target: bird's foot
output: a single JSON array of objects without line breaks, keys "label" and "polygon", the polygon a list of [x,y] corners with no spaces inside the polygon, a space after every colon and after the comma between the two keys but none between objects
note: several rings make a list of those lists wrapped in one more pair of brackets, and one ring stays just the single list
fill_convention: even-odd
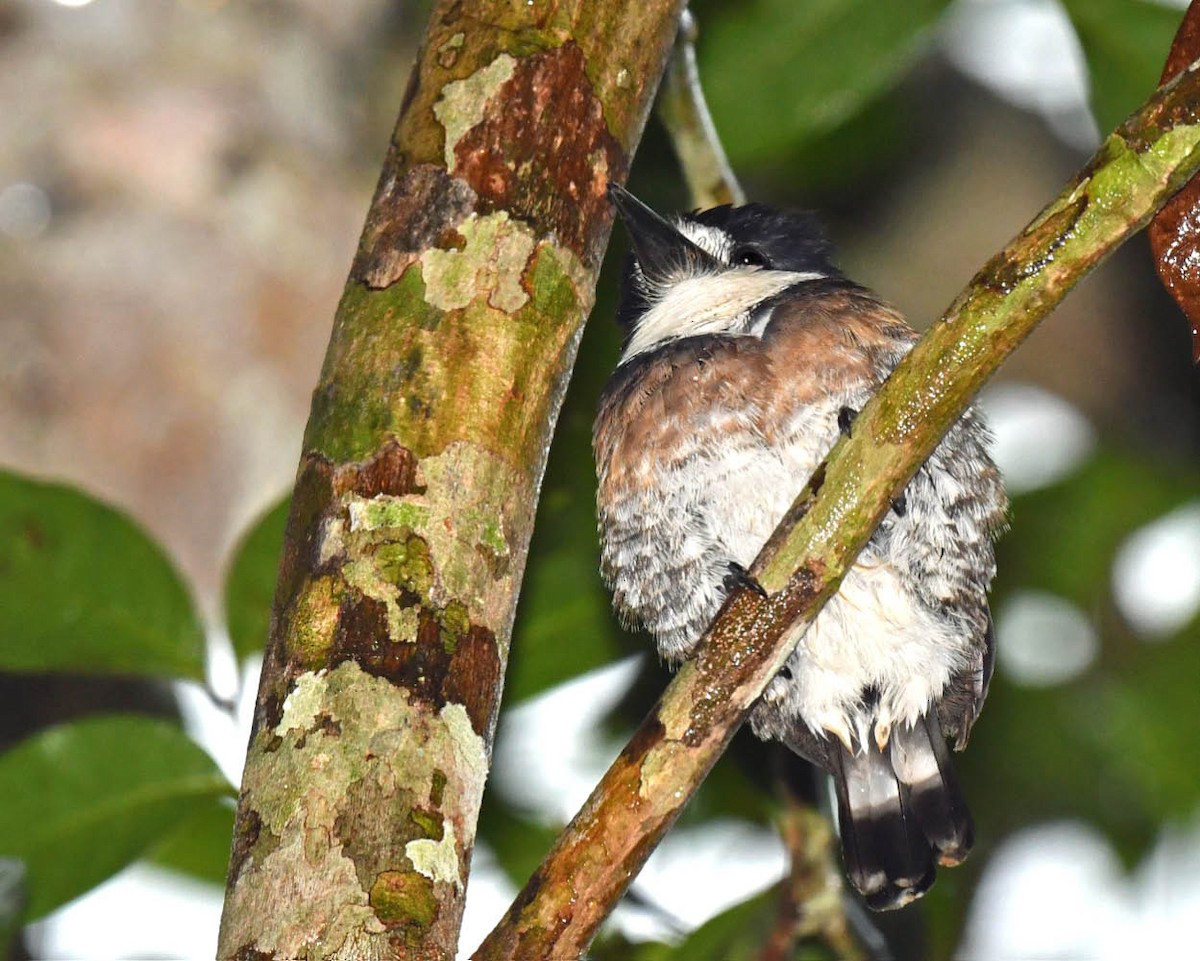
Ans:
[{"label": "bird's foot", "polygon": [[848,406],[842,406],[838,413],[838,426],[841,433],[847,437],[851,437],[851,427],[859,412]]},{"label": "bird's foot", "polygon": [[728,565],[728,572],[724,579],[724,585],[727,591],[731,593],[738,588],[743,588],[752,591],[763,598],[767,598],[767,592],[757,580],[742,565],[732,561]]}]

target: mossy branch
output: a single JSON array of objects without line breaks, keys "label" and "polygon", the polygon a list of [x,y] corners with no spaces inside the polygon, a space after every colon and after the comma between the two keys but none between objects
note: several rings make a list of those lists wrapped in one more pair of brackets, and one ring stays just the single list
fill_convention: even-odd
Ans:
[{"label": "mossy branch", "polygon": [[[791,957],[800,938],[820,938],[842,961],[858,961],[865,956],[843,911],[851,902],[839,896],[842,889],[834,836],[819,811],[788,788],[786,778],[778,779],[783,808],[774,819],[791,862],[791,872],[778,884],[778,909],[775,923],[763,944],[762,961]],[[711,118],[698,71],[695,48],[699,30],[692,13],[684,11],[673,56],[658,98],[658,116],[667,130],[690,190],[692,206],[700,210],[727,203],[745,204],[746,196],[729,162]],[[785,763],[795,763],[794,757],[779,744],[774,757]]]},{"label": "mossy branch", "polygon": [[1200,76],[1194,64],[1120,126],[1058,197],[981,270],[855,419],[852,437],[839,441],[753,565],[752,572],[771,595],[765,600],[743,590],[734,595],[709,630],[694,658],[687,661],[475,957],[483,960],[577,958],[737,730],[770,679],[780,669],[896,497],[993,372],[1081,278],[1146,222],[1200,167]]}]

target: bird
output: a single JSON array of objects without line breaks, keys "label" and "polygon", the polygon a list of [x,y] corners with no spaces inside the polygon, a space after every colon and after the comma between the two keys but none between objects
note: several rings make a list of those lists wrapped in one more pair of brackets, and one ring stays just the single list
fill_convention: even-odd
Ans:
[{"label": "bird", "polygon": [[[593,428],[601,573],[623,625],[650,633],[663,660],[674,666],[690,656],[729,594],[740,586],[763,592],[749,571],[757,554],[831,448],[918,338],[899,311],[835,267],[830,246],[813,214],[753,202],[664,217],[613,182],[607,195],[633,241],[620,280],[616,314],[624,337],[619,362],[601,394]],[[995,637],[987,596],[995,571],[994,540],[1006,525],[1008,503],[1000,473],[989,453],[991,434],[980,410],[967,408],[897,499],[839,586],[750,712],[750,728],[762,739],[779,741],[832,776],[845,874],[870,908],[883,911],[908,905],[931,887],[938,867],[961,863],[971,849],[975,831],[946,743],[962,751],[986,698],[994,666]]]}]

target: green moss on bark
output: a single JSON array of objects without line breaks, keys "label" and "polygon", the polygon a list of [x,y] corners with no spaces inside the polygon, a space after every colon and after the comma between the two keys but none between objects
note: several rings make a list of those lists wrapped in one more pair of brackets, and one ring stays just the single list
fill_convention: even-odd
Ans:
[{"label": "green moss on bark", "polygon": [[432,881],[419,874],[389,871],[379,874],[370,890],[369,902],[377,918],[389,927],[401,927],[414,926],[427,929],[437,917],[438,905]]}]

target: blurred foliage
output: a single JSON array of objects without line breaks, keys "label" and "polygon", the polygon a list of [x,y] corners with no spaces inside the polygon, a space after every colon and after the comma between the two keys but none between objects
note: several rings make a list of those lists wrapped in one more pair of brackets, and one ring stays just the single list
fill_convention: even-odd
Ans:
[{"label": "blurred foliage", "polygon": [[[1148,452],[1117,451],[1110,442],[1068,479],[1014,499],[1013,529],[1001,543],[995,603],[1026,587],[1068,598],[1089,615],[1102,641],[1101,658],[1081,678],[1052,688],[1021,687],[999,672],[984,716],[958,765],[979,826],[977,854],[962,868],[944,872],[922,905],[882,922],[900,957],[948,958],[956,947],[973,890],[989,855],[1011,831],[1048,818],[1083,818],[1105,830],[1129,865],[1136,863],[1166,821],[1192,815],[1200,798],[1193,754],[1200,732],[1193,701],[1200,664],[1200,626],[1194,621],[1171,640],[1146,645],[1124,624],[1112,600],[1112,559],[1129,534],[1200,492],[1196,464],[1165,463]],[[862,0],[759,0],[734,6],[703,0],[695,5],[701,28],[699,61],[716,122],[734,164],[764,182],[787,183],[792,191],[868,190],[867,178],[907,151],[918,110],[899,83],[922,52],[947,0],[879,4]],[[29,916],[39,916],[141,856],[217,885],[223,882],[232,824],[231,790],[206,754],[171,723],[109,716],[48,729],[0,756],[0,940],[27,885]],[[135,672],[163,678],[204,677],[203,631],[191,598],[163,552],[121,514],[70,489],[0,474],[0,671]],[[505,709],[644,646],[614,624],[597,570],[590,426],[597,396],[619,352],[612,293],[622,238],[609,257],[550,456],[515,629],[504,700]],[[1106,131],[1132,110],[1155,85],[1180,13],[1143,0],[1064,0],[1088,59],[1097,124]],[[254,523],[235,549],[225,583],[224,616],[239,658],[260,652],[266,637],[287,508],[285,499]],[[676,944],[631,944],[612,931],[596,945],[595,957],[649,961],[756,958],[776,912],[774,889],[730,908]],[[768,748],[742,733],[681,818],[685,824],[733,816],[765,824],[771,817]],[[541,823],[492,789],[486,799],[478,831],[515,884],[523,884],[551,842],[557,826]],[[650,128],[634,175],[639,192],[662,209],[687,205],[661,134]],[[649,657],[644,672],[612,724],[625,727],[647,709],[665,674]],[[24,885],[8,867],[14,854],[28,873]],[[797,958],[824,957],[803,945]]]},{"label": "blurred foliage", "polygon": [[0,671],[62,671],[152,674],[198,678],[204,677],[204,635],[188,591],[162,549],[125,515],[70,487],[0,473]]},{"label": "blurred foliage", "polygon": [[486,838],[501,867],[514,885],[523,886],[536,869],[558,835],[563,825],[545,824],[529,817],[501,799],[492,804],[490,799],[482,808],[478,825],[479,836]]},{"label": "blurred foliage", "polygon": [[[650,942],[630,943],[617,936],[593,953],[596,961],[707,961],[756,961],[761,955],[763,945],[775,920],[778,897],[777,891],[772,888],[717,915],[675,945]],[[805,957],[822,957],[826,955],[811,955]]]},{"label": "blurred foliage", "polygon": [[1079,36],[1089,68],[1092,108],[1099,128],[1104,134],[1118,125],[1145,99],[1147,92],[1157,86],[1172,40],[1181,20],[1182,12],[1147,0],[1065,0],[1065,7]]},{"label": "blurred foliage", "polygon": [[[1063,483],[1024,495],[1013,506],[1013,534],[1000,541],[999,560],[1005,585],[1032,587],[1059,594],[1098,615],[1110,594],[1111,567],[1119,547],[1131,531],[1162,516],[1200,492],[1200,478],[1193,465],[1153,461],[1129,451],[1102,449],[1077,473]],[[1040,532],[1038,550],[1021,550],[1021,535],[1027,530]]]},{"label": "blurred foliage", "polygon": [[290,506],[290,497],[285,497],[263,514],[246,532],[235,547],[225,581],[224,594],[226,625],[239,661],[260,653],[267,640],[276,579],[282,552],[284,533]]},{"label": "blurred foliage", "polygon": [[175,826],[174,830],[164,836],[148,855],[155,864],[180,872],[195,879],[223,887],[225,883],[234,826],[235,805],[232,797],[223,795],[212,799]]},{"label": "blurred foliage", "polygon": [[703,32],[697,55],[712,115],[734,165],[771,161],[848,123],[889,88],[912,61],[928,29],[947,5],[949,0],[911,0],[905,3],[878,3],[873,0],[816,0],[800,4],[789,0],[756,0],[738,5],[735,13],[711,4],[699,4],[695,10]]},{"label": "blurred foliage", "polygon": [[147,718],[111,716],[60,725],[34,736],[0,757],[0,851],[23,860],[27,872],[28,918],[35,919],[93,887],[140,856],[169,831],[215,797],[234,792],[209,756],[176,726]]}]

